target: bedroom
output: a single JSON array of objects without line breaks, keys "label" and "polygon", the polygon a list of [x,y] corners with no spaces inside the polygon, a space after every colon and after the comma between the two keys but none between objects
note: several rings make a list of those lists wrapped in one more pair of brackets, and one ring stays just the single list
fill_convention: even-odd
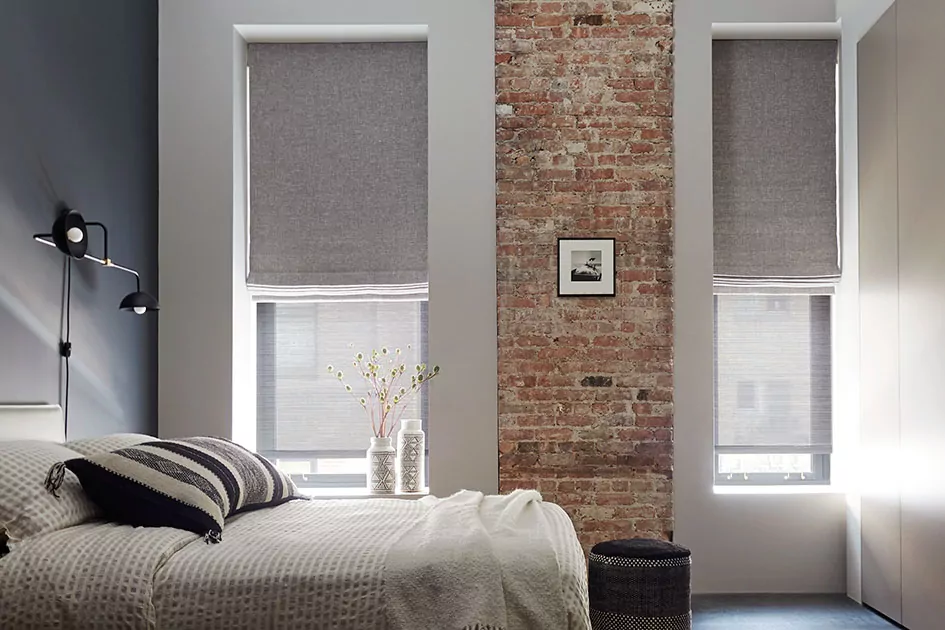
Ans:
[{"label": "bedroom", "polygon": [[[443,370],[411,407],[427,436],[424,463],[430,495],[445,498],[462,489],[493,495],[531,488],[565,511],[584,552],[600,541],[637,537],[671,540],[691,550],[694,627],[752,627],[766,613],[765,628],[830,614],[865,614],[861,602],[914,630],[936,627],[945,553],[935,541],[942,511],[937,421],[939,364],[926,353],[937,342],[938,261],[935,212],[938,117],[928,108],[943,89],[932,65],[941,55],[930,32],[945,19],[937,3],[927,0],[540,2],[326,2],[236,0],[96,2],[0,0],[0,157],[0,404],[57,403],[68,409],[68,440],[127,432],[167,438],[222,436],[269,456],[309,494],[363,503],[371,422],[326,371],[329,363],[347,368],[353,353],[401,343]],[[830,305],[828,338],[798,341],[826,351],[830,395],[808,374],[821,432],[809,431],[775,474],[749,470],[722,449],[749,451],[758,444],[719,444],[716,438],[713,279],[722,175],[712,139],[719,139],[713,37],[721,47],[734,40],[839,42],[839,79],[818,85],[839,98],[833,188],[821,167],[803,202],[833,189],[838,199],[825,222],[840,234],[832,249],[842,271],[828,295],[777,293]],[[35,243],[67,206],[108,227],[110,258],[140,274],[140,289],[158,300],[161,311],[137,316],[116,307],[137,286],[131,276]],[[250,61],[275,53],[385,49],[405,54],[402,64],[384,54],[363,66],[327,61],[338,100],[313,87],[278,91],[296,63],[276,64],[254,77]],[[279,209],[305,207],[308,189],[284,178],[301,173],[327,187],[332,212],[285,224]],[[394,265],[353,281],[326,281],[322,272],[355,273],[366,252]],[[278,355],[280,312],[283,325],[303,331],[302,364],[290,348]],[[815,160],[804,142],[776,142],[759,153]],[[307,264],[312,275],[284,283],[270,274],[284,264]],[[312,126],[312,110],[327,117],[362,111],[365,116],[339,126]],[[602,279],[569,283],[571,270],[593,258]],[[278,133],[267,117],[281,107],[303,121]],[[69,401],[65,405],[65,361],[58,350],[70,314]],[[783,110],[806,123],[803,102],[790,92]],[[298,371],[282,381],[266,365],[281,358]],[[330,344],[314,345],[320,315],[331,327]],[[101,233],[89,225],[88,251],[102,255]],[[335,142],[342,148],[326,160],[310,147]],[[296,152],[266,161],[265,142]],[[394,156],[371,151],[359,138],[379,139]],[[372,286],[369,301],[336,288]],[[330,423],[294,425],[317,409]],[[754,399],[764,393],[735,385],[735,399]],[[559,237],[590,241],[566,253]],[[798,301],[774,299],[772,310],[790,310]],[[824,242],[824,230],[800,236]]]}]

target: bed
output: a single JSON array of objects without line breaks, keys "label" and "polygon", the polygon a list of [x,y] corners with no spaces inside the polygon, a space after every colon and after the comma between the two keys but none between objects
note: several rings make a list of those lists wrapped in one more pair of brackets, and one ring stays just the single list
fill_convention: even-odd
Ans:
[{"label": "bed", "polygon": [[[497,497],[465,491],[447,498],[298,501],[236,515],[226,521],[222,544],[207,545],[200,535],[172,528],[138,528],[94,519],[19,540],[0,561],[0,628],[232,630],[299,628],[510,630],[517,629],[588,630],[586,564],[572,525],[564,510],[528,490]],[[11,411],[0,406],[0,439],[56,438],[55,411]]]}]

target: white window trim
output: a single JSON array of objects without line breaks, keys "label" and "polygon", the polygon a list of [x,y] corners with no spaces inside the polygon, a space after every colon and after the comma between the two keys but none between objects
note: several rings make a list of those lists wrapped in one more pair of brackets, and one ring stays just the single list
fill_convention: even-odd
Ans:
[{"label": "white window trim", "polygon": [[[765,488],[784,488],[789,490],[777,494],[791,494],[790,488],[832,487],[834,483],[834,454],[812,454],[813,459],[814,476],[810,479],[800,479],[789,475],[785,478],[778,478],[785,473],[754,473],[749,479],[741,480],[721,481],[725,474],[719,472],[719,455],[724,454],[717,451],[713,438],[712,476],[715,493],[721,493],[730,488],[756,488],[760,490],[753,494],[763,494]],[[835,380],[837,353],[837,345],[835,332],[837,305],[837,297],[832,290],[822,293],[811,294],[830,297],[830,361],[832,389],[831,394],[831,428],[835,427],[838,405],[835,397],[836,391]],[[768,293],[760,287],[756,292],[761,295],[778,294],[791,295],[789,291],[772,290]],[[730,294],[724,290],[714,292],[713,301],[716,296]],[[717,429],[715,425],[717,419],[713,412],[713,437]],[[832,437],[833,450],[836,451],[836,440]],[[716,335],[713,325],[713,337]],[[713,370],[717,367],[713,361]],[[714,378],[713,390],[716,386]]]},{"label": "white window trim", "polygon": [[[844,225],[856,222],[856,209],[847,211],[843,193],[845,166],[843,147],[844,98],[851,98],[842,91],[843,73],[846,68],[842,53],[841,22],[713,22],[711,26],[711,40],[742,39],[836,39],[840,44],[841,53],[837,73],[837,159],[838,223],[842,274],[832,297],[831,318],[831,366],[833,378],[832,404],[833,452],[830,456],[830,476],[826,483],[764,485],[746,484],[717,484],[718,466],[713,437],[712,450],[712,485],[714,494],[826,494],[843,493],[849,473],[846,453],[855,447],[843,439],[850,431],[846,424],[858,421],[842,402],[846,397],[839,389],[838,368],[842,359],[839,347],[841,335],[837,333],[842,322],[839,315],[851,312],[858,313],[858,300],[855,293],[858,285],[855,265],[845,264],[850,257],[849,248],[858,246],[857,242],[845,237]],[[715,419],[713,414],[713,435]]]},{"label": "white window trim", "polygon": [[[326,303],[353,301],[374,302],[377,298],[365,296],[342,298],[333,296],[310,293],[289,289],[290,295],[276,296],[268,287],[264,290],[246,287],[250,297],[250,310],[249,319],[251,327],[250,336],[253,380],[254,402],[258,393],[256,356],[257,352],[257,308],[260,303],[291,303],[295,302]],[[346,486],[310,486],[298,489],[302,494],[314,499],[343,499],[378,498],[365,488]],[[258,451],[256,441],[258,420],[255,405],[249,414],[252,419],[251,431],[246,431],[246,437],[239,443],[254,452]],[[426,290],[393,298],[398,301],[406,301],[429,302],[428,294]],[[420,498],[429,494],[429,487],[424,487],[419,493],[396,493],[392,495],[381,495],[387,498]],[[424,467],[428,480],[430,473],[429,458],[430,445],[427,441],[427,459]]]},{"label": "white window trim", "polygon": [[713,493],[717,495],[799,495],[803,494],[820,495],[826,495],[845,494],[842,490],[831,484],[822,484],[819,485],[713,485]]}]

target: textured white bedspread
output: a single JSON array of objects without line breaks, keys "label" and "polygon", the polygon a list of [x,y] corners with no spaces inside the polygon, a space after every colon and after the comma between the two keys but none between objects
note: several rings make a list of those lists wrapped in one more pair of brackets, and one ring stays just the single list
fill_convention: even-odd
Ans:
[{"label": "textured white bedspread", "polygon": [[[403,619],[393,615],[387,604],[405,594],[383,580],[406,570],[403,553],[417,531],[433,522],[437,504],[451,499],[400,500],[370,499],[296,502],[235,516],[227,521],[221,544],[209,545],[193,534],[169,528],[144,528],[92,523],[29,539],[0,561],[0,627],[27,630],[34,628],[180,630],[345,629],[398,630]],[[500,498],[489,498],[478,522],[469,521],[468,528],[487,532],[502,575],[482,583],[482,589],[501,589],[507,607],[536,596],[563,612],[567,625],[547,630],[588,630],[585,560],[567,515],[557,505],[535,502],[528,518],[540,518],[543,531],[527,539],[504,525]],[[557,576],[536,576],[534,593],[521,593],[524,554],[543,535],[559,569]],[[437,558],[415,565],[435,575]],[[424,606],[437,605],[433,593]],[[524,627],[510,622],[509,630]],[[556,592],[545,592],[553,582]],[[447,626],[428,630],[451,630]]]}]

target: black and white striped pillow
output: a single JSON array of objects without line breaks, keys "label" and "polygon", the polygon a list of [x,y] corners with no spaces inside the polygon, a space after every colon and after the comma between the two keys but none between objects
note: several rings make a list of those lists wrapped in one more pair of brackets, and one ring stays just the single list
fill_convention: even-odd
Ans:
[{"label": "black and white striped pillow", "polygon": [[174,527],[205,535],[208,542],[219,542],[225,518],[241,511],[277,505],[296,498],[303,498],[289,477],[276,469],[267,459],[225,439],[209,436],[168,440],[155,440],[110,452],[66,461],[64,465],[78,477],[84,490],[111,520],[133,525]]}]

